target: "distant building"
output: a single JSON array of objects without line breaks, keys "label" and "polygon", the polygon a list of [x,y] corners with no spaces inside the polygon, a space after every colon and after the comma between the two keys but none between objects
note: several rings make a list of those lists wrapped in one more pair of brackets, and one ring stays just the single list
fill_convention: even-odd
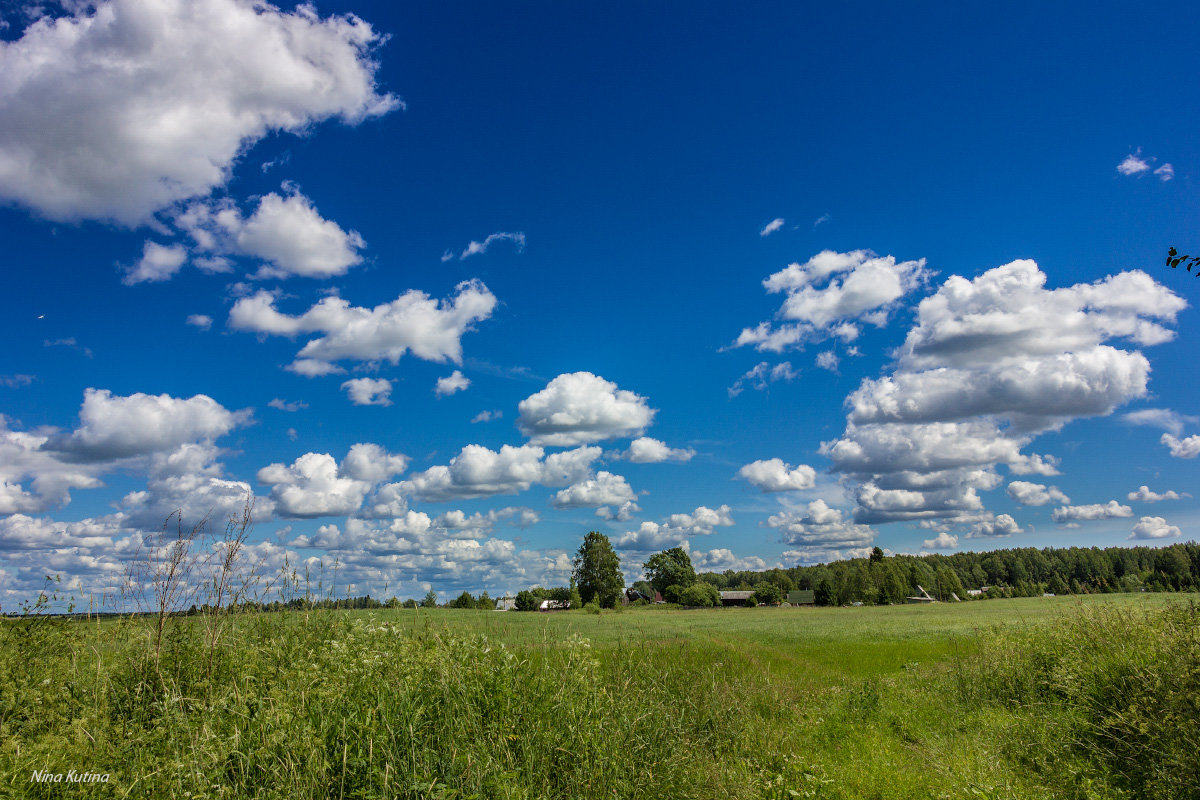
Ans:
[{"label": "distant building", "polygon": [[722,606],[743,606],[747,604],[754,592],[749,590],[735,590],[731,591],[719,591]]},{"label": "distant building", "polygon": [[905,602],[912,604],[928,603],[937,602],[921,585],[917,585],[918,595],[907,597]]},{"label": "distant building", "polygon": [[568,601],[546,599],[542,601],[539,607],[539,611],[545,612],[562,610],[566,610],[570,608],[570,602]]},{"label": "distant building", "polygon": [[500,611],[508,611],[515,610],[516,606],[516,602],[515,597],[506,594],[504,597],[496,599],[495,604],[495,610]]},{"label": "distant building", "polygon": [[794,606],[815,605],[815,590],[793,590],[787,594],[786,602],[790,605]]}]

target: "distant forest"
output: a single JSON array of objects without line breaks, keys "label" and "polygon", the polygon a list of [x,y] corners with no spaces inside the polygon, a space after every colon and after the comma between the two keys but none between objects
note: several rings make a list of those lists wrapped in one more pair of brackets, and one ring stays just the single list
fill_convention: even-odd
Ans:
[{"label": "distant forest", "polygon": [[774,583],[785,593],[794,589],[813,589],[818,605],[901,603],[921,586],[937,599],[950,599],[952,593],[968,600],[967,590],[985,590],[979,598],[1040,596],[1044,593],[1069,594],[1150,591],[1200,591],[1200,545],[1193,541],[1160,548],[1140,547],[1011,549],[974,553],[887,556],[876,547],[870,557],[788,569],[702,573],[697,578],[721,589],[754,589],[762,583]]},{"label": "distant forest", "polygon": [[[973,553],[888,556],[877,546],[869,557],[787,569],[712,572],[696,574],[696,579],[722,590],[756,590],[771,584],[779,589],[762,595],[783,598],[793,589],[814,590],[816,605],[833,606],[859,602],[865,604],[899,604],[917,593],[918,585],[938,600],[951,600],[954,595],[963,600],[1073,594],[1123,592],[1200,592],[1200,544],[1191,541],[1160,548],[1143,547],[1010,549]],[[242,602],[239,607],[268,611],[313,607],[351,609],[439,606],[437,595],[431,591],[421,600],[380,599],[369,596],[337,598],[332,596],[293,598],[285,602]],[[486,591],[476,597],[465,591],[445,607],[493,609],[497,603]],[[540,600],[574,601],[569,587],[537,588],[528,593]],[[633,586],[652,596],[654,591],[647,581],[634,582]],[[193,607],[187,614],[206,610]]]}]

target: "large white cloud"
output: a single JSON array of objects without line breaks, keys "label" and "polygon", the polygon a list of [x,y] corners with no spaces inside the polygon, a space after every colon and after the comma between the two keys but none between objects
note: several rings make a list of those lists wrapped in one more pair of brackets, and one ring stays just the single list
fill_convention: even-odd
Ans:
[{"label": "large white cloud", "polygon": [[457,285],[455,297],[439,301],[420,291],[410,290],[393,301],[371,309],[353,306],[340,297],[326,297],[301,315],[291,317],[275,309],[276,296],[265,290],[238,300],[230,310],[229,325],[234,329],[286,336],[321,333],[302,348],[290,368],[298,373],[311,376],[339,371],[336,362],[345,360],[363,362],[386,360],[395,365],[407,352],[427,361],[462,363],[461,337],[478,322],[489,318],[497,302],[495,297],[480,281],[468,281]]},{"label": "large white cloud", "polygon": [[544,449],[535,445],[512,446],[504,444],[498,452],[480,445],[467,445],[446,465],[437,465],[394,485],[400,495],[436,502],[452,499],[476,498],[504,494],[519,494],[536,484],[546,486],[565,486],[591,478],[591,464],[603,455],[600,447],[584,447],[546,455]]},{"label": "large white cloud", "polygon": [[816,472],[812,467],[802,464],[794,468],[778,458],[759,460],[745,465],[739,469],[738,476],[765,492],[776,492],[812,489],[815,484]]},{"label": "large white cloud", "polygon": [[315,536],[297,537],[292,546],[320,548],[337,557],[343,570],[338,578],[362,587],[390,585],[389,591],[420,596],[435,583],[451,594],[463,590],[476,592],[483,588],[495,591],[512,591],[537,585],[563,585],[570,579],[571,561],[567,552],[522,550],[511,541],[493,536],[492,526],[501,519],[520,520],[529,509],[509,508],[483,514],[468,515],[451,511],[436,518],[415,511],[381,526],[356,518],[347,519],[343,530],[333,525],[322,526]]},{"label": "large white cloud", "polygon": [[1200,435],[1194,435],[1181,439],[1168,433],[1164,433],[1160,440],[1163,445],[1167,446],[1172,457],[1183,459],[1192,459],[1200,455]]},{"label": "large white cloud", "polygon": [[799,547],[798,554],[810,549],[824,550],[843,550],[866,547],[872,544],[876,534],[870,526],[847,520],[842,510],[830,507],[823,499],[816,499],[802,509],[786,510],[768,517],[767,526],[779,530],[785,543]]},{"label": "large white cloud", "polygon": [[557,492],[551,500],[551,505],[556,508],[573,508],[609,506],[622,506],[636,501],[636,495],[624,477],[601,470],[595,476],[573,484]]},{"label": "large white cloud", "polygon": [[1056,459],[1020,452],[1041,432],[1057,429],[1076,417],[1109,415],[1121,405],[1146,394],[1150,366],[1141,352],[1112,345],[1112,339],[1152,346],[1174,336],[1166,326],[1187,303],[1141,271],[1126,272],[1091,283],[1046,290],[1046,277],[1033,261],[1018,261],[987,271],[973,280],[954,275],[919,305],[916,323],[897,352],[897,365],[889,376],[865,380],[847,400],[847,429],[842,436],[821,446],[836,468],[868,487],[908,492],[891,496],[859,490],[858,522],[877,522],[935,517],[967,519],[983,511],[976,492],[997,486],[996,465],[1005,464],[1016,474],[1056,474]]},{"label": "large white cloud", "polygon": [[1070,504],[1070,499],[1056,487],[1024,481],[1014,481],[1009,484],[1007,491],[1008,495],[1022,505],[1029,506],[1042,506],[1054,503]]},{"label": "large white cloud", "polygon": [[1176,537],[1180,537],[1182,533],[1179,527],[1168,524],[1164,518],[1155,516],[1143,516],[1134,526],[1128,539],[1158,539]]},{"label": "large white cloud", "polygon": [[[221,471],[213,464],[218,450],[212,442],[250,420],[250,410],[230,411],[205,394],[186,399],[137,393],[123,398],[105,390],[87,389],[79,415],[79,426],[69,433],[51,429],[28,432],[10,430],[4,417],[0,414],[0,513],[38,513],[70,502],[70,490],[102,487],[101,475],[121,468],[149,468],[150,482],[159,481],[158,487],[151,486],[141,502],[156,496],[183,497],[187,492],[169,489],[190,472],[199,477],[189,485],[196,503],[215,492]],[[243,499],[248,493],[248,486],[236,489]],[[184,502],[171,499],[172,509],[184,506]],[[223,509],[223,503],[215,501],[210,506]],[[154,515],[162,511],[162,506],[153,506]],[[30,481],[33,492],[25,488],[23,482]],[[231,495],[235,487],[226,487]]]},{"label": "large white cloud", "polygon": [[1052,513],[1052,519],[1056,522],[1066,522],[1076,520],[1096,520],[1131,517],[1133,513],[1131,507],[1121,504],[1114,499],[1105,504],[1092,504],[1076,506],[1065,506],[1055,509]]},{"label": "large white cloud", "polygon": [[248,257],[264,263],[255,276],[261,278],[283,278],[294,276],[325,278],[341,275],[363,260],[358,251],[366,244],[357,232],[343,230],[337,223],[323,218],[305,195],[292,191],[285,197],[273,192],[261,197],[253,215],[246,219],[230,200],[192,203],[174,222],[190,234],[199,253],[206,253],[210,270],[214,259],[227,255]]},{"label": "large white cloud", "polygon": [[639,434],[652,423],[656,410],[649,407],[645,398],[627,390],[622,390],[614,383],[588,372],[559,374],[542,390],[519,402],[518,427],[535,444],[553,446],[568,446]]},{"label": "large white cloud", "polygon": [[717,527],[730,527],[735,525],[729,505],[722,505],[715,509],[705,506],[700,506],[690,513],[672,514],[661,522],[643,521],[637,530],[624,533],[613,542],[616,547],[634,553],[644,553],[678,546],[687,547],[690,537],[712,535]]},{"label": "large white cloud", "polygon": [[207,395],[197,395],[186,399],[169,396],[138,393],[128,396],[115,396],[110,391],[88,388],[79,414],[80,426],[70,434],[53,437],[44,447],[81,460],[107,460],[145,455],[171,450],[186,442],[214,440],[250,420],[250,410],[231,412]]},{"label": "large white cloud", "polygon": [[340,467],[330,454],[309,452],[297,458],[291,465],[271,464],[259,470],[257,476],[259,482],[272,487],[271,497],[282,516],[301,518],[348,515],[357,512],[374,485],[403,471],[409,462],[406,456],[386,453],[379,445],[360,443],[353,446]]},{"label": "large white cloud", "polygon": [[247,0],[111,0],[70,17],[38,20],[16,41],[0,43],[0,195],[54,219],[106,219],[134,226],[175,201],[203,196],[226,181],[236,158],[272,130],[302,133],[318,121],[336,117],[351,124],[398,107],[395,97],[377,92],[369,49],[380,40],[369,24],[351,15],[321,19],[308,4],[286,13],[264,3]]},{"label": "large white cloud", "polygon": [[795,263],[765,279],[762,283],[769,293],[785,293],[786,297],[777,317],[785,322],[777,327],[768,322],[743,330],[733,346],[753,345],[758,350],[779,352],[790,347],[839,335],[848,341],[858,336],[857,322],[863,321],[878,325],[885,324],[891,309],[905,296],[923,284],[931,274],[926,268],[924,260],[897,262],[893,256],[878,257],[866,249],[843,253],[825,250],[803,264]]}]

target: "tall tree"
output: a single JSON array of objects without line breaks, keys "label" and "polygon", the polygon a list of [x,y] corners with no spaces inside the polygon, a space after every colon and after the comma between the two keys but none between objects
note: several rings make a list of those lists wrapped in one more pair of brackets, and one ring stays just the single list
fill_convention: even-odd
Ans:
[{"label": "tall tree", "polygon": [[624,588],[624,579],[620,569],[620,561],[607,536],[593,530],[587,534],[574,559],[574,580],[584,603],[589,603],[594,600],[604,607],[614,608]]},{"label": "tall tree", "polygon": [[689,554],[679,546],[652,555],[643,565],[647,579],[655,590],[663,594],[668,587],[675,585],[684,589],[696,583],[697,579]]}]

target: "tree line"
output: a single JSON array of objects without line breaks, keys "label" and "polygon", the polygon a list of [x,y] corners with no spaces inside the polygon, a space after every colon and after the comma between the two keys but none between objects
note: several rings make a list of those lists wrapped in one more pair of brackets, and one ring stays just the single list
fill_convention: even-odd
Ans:
[{"label": "tree line", "polygon": [[817,565],[759,571],[728,571],[698,574],[698,579],[719,589],[755,589],[767,583],[776,586],[784,594],[795,589],[814,589],[817,605],[840,605],[853,602],[869,604],[900,603],[916,593],[919,584],[937,599],[951,599],[952,594],[966,600],[968,590],[984,590],[980,596],[989,598],[1071,594],[1148,591],[1200,591],[1200,545],[1193,541],[1163,547],[1019,548],[982,552],[886,556],[877,546],[869,557]]}]

